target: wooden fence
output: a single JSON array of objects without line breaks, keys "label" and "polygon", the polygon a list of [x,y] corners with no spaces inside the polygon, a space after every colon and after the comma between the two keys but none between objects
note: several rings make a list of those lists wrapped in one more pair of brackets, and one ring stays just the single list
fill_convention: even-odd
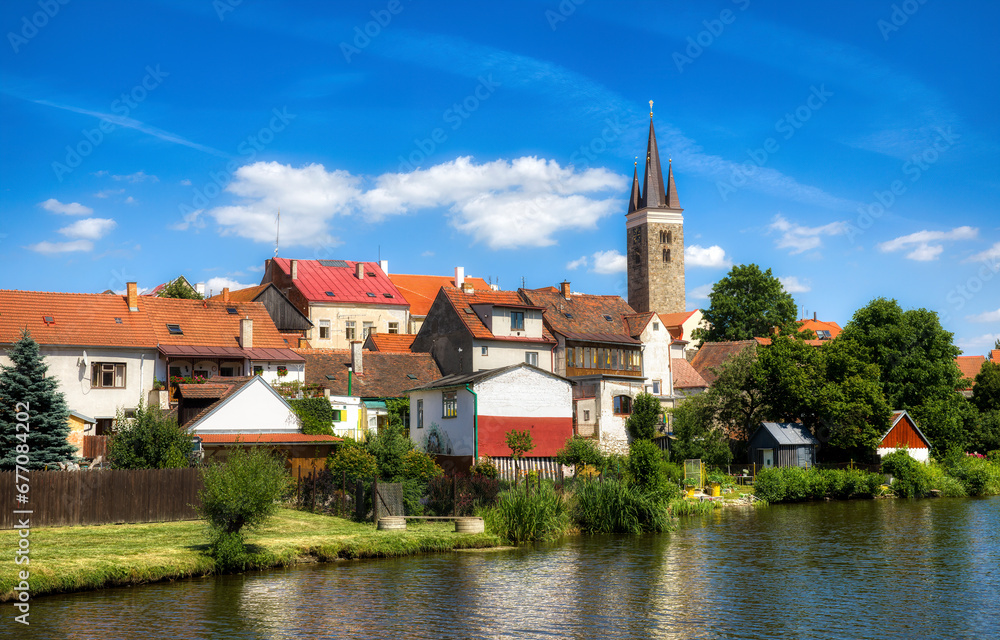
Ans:
[{"label": "wooden fence", "polygon": [[[15,472],[0,472],[0,529],[11,529],[19,518],[30,518],[31,526],[66,526],[174,521],[197,519],[198,492],[203,486],[198,468],[179,469],[66,471],[31,471],[28,475],[28,503],[16,503],[16,486],[24,483],[15,481]],[[31,510],[32,514],[14,514],[13,510]]]},{"label": "wooden fence", "polygon": [[94,460],[100,456],[106,461],[107,457],[107,443],[109,436],[83,436],[82,447],[82,457],[90,460]]},{"label": "wooden fence", "polygon": [[[541,479],[555,480],[560,479],[567,473],[555,459],[550,457],[540,458],[525,457],[520,460],[519,468],[522,477],[529,472],[535,471]],[[493,457],[492,461],[499,471],[501,479],[514,481],[516,467],[514,459],[510,457]],[[572,476],[572,468],[568,468],[568,474]]]}]

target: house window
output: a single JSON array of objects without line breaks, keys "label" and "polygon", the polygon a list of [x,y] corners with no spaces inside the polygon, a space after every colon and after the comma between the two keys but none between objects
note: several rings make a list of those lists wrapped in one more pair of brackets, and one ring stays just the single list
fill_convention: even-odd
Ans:
[{"label": "house window", "polygon": [[584,362],[583,366],[586,368],[592,368],[592,349],[589,347],[584,347]]},{"label": "house window", "polygon": [[256,376],[262,375],[263,371],[263,366],[258,365],[254,365],[256,366],[253,366],[253,375]]},{"label": "house window", "polygon": [[510,316],[511,330],[524,330],[524,312],[518,311],[512,311]]},{"label": "house window", "polygon": [[590,420],[590,410],[583,410],[583,418],[584,422],[589,422]]},{"label": "house window", "polygon": [[320,320],[319,333],[319,339],[326,340],[330,338],[330,328],[331,324],[329,320]]},{"label": "house window", "polygon": [[356,325],[355,321],[345,321],[345,336],[347,340],[352,341],[356,339]]},{"label": "house window", "polygon": [[92,366],[92,373],[91,382],[92,388],[125,388],[125,379],[126,365],[122,363],[94,363]]},{"label": "house window", "polygon": [[655,322],[652,324],[654,332],[659,330],[659,323]]},{"label": "house window", "polygon": [[827,330],[818,330],[815,332],[819,340],[831,340],[831,332]]},{"label": "house window", "polygon": [[367,339],[367,338],[373,331],[373,322],[365,321],[363,324],[363,339]]},{"label": "house window", "polygon": [[482,346],[481,349],[481,355],[484,356],[488,356],[488,347],[486,346]]},{"label": "house window", "polygon": [[333,416],[332,421],[335,422],[340,422],[344,421],[344,411],[339,409],[334,409],[332,412]]},{"label": "house window", "polygon": [[423,399],[417,399],[417,428],[421,430],[424,426],[423,401]]},{"label": "house window", "polygon": [[661,391],[661,380],[652,380],[652,395],[660,395]]},{"label": "house window", "polygon": [[669,263],[671,260],[671,254],[670,249],[664,249],[662,253],[662,259],[664,263]]},{"label": "house window", "polygon": [[457,417],[457,391],[452,391],[442,393],[443,399],[443,418],[452,418]]},{"label": "house window", "polygon": [[220,367],[220,376],[227,377],[231,377],[236,376],[236,371],[235,367],[229,366]]},{"label": "house window", "polygon": [[525,362],[530,365],[538,367],[538,353],[533,351],[525,352]]},{"label": "house window", "polygon": [[631,409],[632,399],[628,396],[624,395],[614,396],[613,402],[614,406],[614,413],[620,415],[627,415],[631,413]]},{"label": "house window", "polygon": [[388,322],[388,334],[399,334],[399,322]]}]

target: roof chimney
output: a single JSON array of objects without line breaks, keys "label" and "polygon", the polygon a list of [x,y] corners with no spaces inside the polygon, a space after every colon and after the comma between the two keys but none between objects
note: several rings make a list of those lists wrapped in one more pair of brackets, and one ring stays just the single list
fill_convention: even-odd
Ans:
[{"label": "roof chimney", "polygon": [[227,303],[230,302],[230,290],[228,287],[224,287],[222,291],[222,300]]},{"label": "roof chimney", "polygon": [[364,280],[364,274],[365,264],[360,261],[356,263],[356,278],[360,280]]},{"label": "roof chimney", "polygon": [[240,321],[240,344],[243,349],[253,349],[253,321],[248,317],[246,317]]},{"label": "roof chimney", "polygon": [[363,374],[363,342],[359,341],[351,341],[351,364],[354,374],[359,375]]},{"label": "roof chimney", "polygon": [[298,260],[292,259],[290,262],[290,274],[292,280],[297,280],[298,274],[297,272],[298,268]]},{"label": "roof chimney", "polygon": [[138,311],[138,301],[137,282],[127,282],[127,302],[129,311],[134,312]]},{"label": "roof chimney", "polygon": [[814,315],[813,318],[814,322],[817,321],[817,315],[818,315],[816,311],[814,311]]},{"label": "roof chimney", "polygon": [[388,266],[388,261],[386,260],[380,260],[379,262],[380,268],[384,274],[388,276],[389,275]]},{"label": "roof chimney", "polygon": [[571,296],[570,285],[570,281],[564,281],[560,283],[560,288],[562,296],[567,300],[569,300]]},{"label": "roof chimney", "polygon": [[461,289],[465,279],[464,272],[464,267],[458,266],[460,267],[455,267],[455,286]]}]

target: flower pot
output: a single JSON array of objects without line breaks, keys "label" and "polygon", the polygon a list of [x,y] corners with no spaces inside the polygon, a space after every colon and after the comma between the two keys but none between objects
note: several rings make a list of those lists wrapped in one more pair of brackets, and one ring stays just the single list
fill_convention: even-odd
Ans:
[{"label": "flower pot", "polygon": [[690,498],[694,498],[695,496],[695,487],[687,487],[686,492],[686,497]]},{"label": "flower pot", "polygon": [[721,485],[718,483],[711,483],[710,488],[711,486],[711,497],[721,497]]}]

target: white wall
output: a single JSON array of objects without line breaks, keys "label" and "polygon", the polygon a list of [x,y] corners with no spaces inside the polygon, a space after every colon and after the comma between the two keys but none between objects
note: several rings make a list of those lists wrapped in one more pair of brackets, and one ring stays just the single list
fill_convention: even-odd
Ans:
[{"label": "white wall", "polygon": [[[341,305],[310,303],[309,310],[309,318],[315,325],[306,333],[313,348],[348,349],[350,344],[345,335],[345,321],[355,322],[355,339],[364,341],[363,328],[365,322],[372,322],[377,333],[388,333],[388,322],[397,322],[400,334],[407,331],[409,318],[408,307],[396,305],[391,306],[365,305]],[[320,320],[329,320],[331,328],[330,339],[321,340],[319,336]]]},{"label": "white wall", "polygon": [[364,435],[361,423],[362,413],[362,402],[360,397],[348,396],[335,396],[331,395],[329,399],[332,409],[342,411],[342,421],[333,423],[334,434],[339,437],[350,437],[356,440],[361,440]]},{"label": "white wall", "polygon": [[[157,350],[149,349],[58,347],[42,345],[41,352],[48,367],[48,375],[58,380],[60,390],[64,395],[68,408],[92,418],[114,418],[118,408],[137,408],[140,398],[144,400],[152,388],[157,358]],[[126,363],[125,389],[91,388],[91,368],[95,362]],[[90,367],[78,364],[85,349],[87,353]],[[5,348],[0,363],[10,366],[11,362]]]},{"label": "white wall", "polygon": [[545,375],[527,368],[520,368],[480,382],[474,388],[479,395],[479,415],[506,417],[572,418],[572,387],[568,381]]},{"label": "white wall", "polygon": [[[542,312],[537,310],[515,309],[485,304],[474,304],[473,308],[494,336],[515,337],[542,338],[543,329]],[[511,312],[524,312],[524,329],[515,331],[511,329]]]},{"label": "white wall", "polygon": [[643,385],[639,383],[632,383],[606,380],[602,380],[599,389],[598,401],[599,421],[598,430],[601,449],[605,453],[615,453],[624,455],[628,454],[629,441],[625,426],[627,416],[614,414],[614,397],[618,395],[627,395],[633,398],[643,391]]},{"label": "white wall", "polygon": [[[669,396],[673,394],[670,360],[672,339],[669,332],[658,317],[654,317],[647,325],[640,336],[643,347],[643,374],[646,379],[645,383],[649,392],[652,393],[652,384],[655,379],[661,382],[658,396]],[[654,329],[654,325],[659,328]]]},{"label": "white wall", "polygon": [[[426,451],[428,436],[433,432],[438,432],[440,440],[451,446],[450,450],[442,451],[445,455],[470,456],[474,455],[474,445],[473,438],[474,424],[473,420],[474,404],[472,395],[464,388],[456,389],[416,391],[409,392],[410,406],[410,436],[419,450]],[[458,415],[453,418],[443,418],[443,394],[447,391],[457,391]],[[424,426],[421,430],[417,428],[417,402],[421,398],[424,402]]]},{"label": "white wall", "polygon": [[192,430],[196,433],[293,433],[301,431],[298,419],[288,405],[261,379],[255,378],[199,422]]},{"label": "white wall", "polygon": [[[925,463],[929,462],[929,449],[925,448],[907,448],[906,450],[909,455],[916,460]],[[878,448],[877,452],[880,458],[896,451],[896,448]]]},{"label": "white wall", "polygon": [[[505,366],[526,363],[526,352],[533,351],[537,353],[537,367],[550,372],[552,359],[551,352],[552,344],[514,343],[507,341],[473,340],[473,371],[480,371],[500,368]],[[482,346],[487,346],[488,355],[482,356]]]}]

